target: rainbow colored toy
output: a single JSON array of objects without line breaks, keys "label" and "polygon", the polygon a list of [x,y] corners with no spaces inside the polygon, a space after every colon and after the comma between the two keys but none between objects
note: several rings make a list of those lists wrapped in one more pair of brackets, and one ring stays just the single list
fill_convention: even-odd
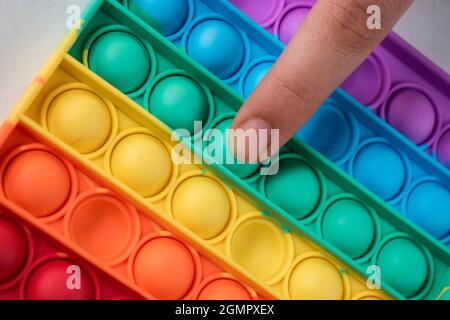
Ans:
[{"label": "rainbow colored toy", "polygon": [[[194,120],[202,120],[205,128],[227,129],[244,99],[228,86],[236,89],[254,57],[280,54],[281,47],[277,45],[272,53],[252,40],[262,32],[235,10],[208,13],[207,19],[199,16],[207,10],[232,7],[223,1],[163,1],[155,8],[142,6],[151,2],[129,0],[123,4],[110,0],[94,0],[85,12],[81,29],[72,32],[43,68],[3,126],[0,133],[0,204],[4,213],[0,218],[0,230],[5,230],[7,244],[0,251],[16,248],[14,259],[0,261],[0,295],[5,298],[192,299],[433,299],[446,297],[450,279],[450,254],[448,248],[403,217],[325,158],[296,138],[285,147],[279,158],[280,173],[270,176],[261,175],[261,165],[219,165],[208,151],[208,142],[193,124]],[[205,33],[224,35],[234,53],[244,38],[242,59],[221,51],[221,45],[213,41],[206,47],[202,41]],[[79,265],[84,283],[82,292],[71,292],[62,271]],[[366,283],[376,265],[382,273],[380,290],[369,290]],[[40,240],[30,240],[28,228],[51,244],[48,250],[32,250]],[[163,36],[146,22],[149,12],[157,15]],[[174,135],[172,129],[183,128],[191,134],[191,138]],[[55,281],[55,286],[40,290],[39,281]],[[41,256],[56,252],[56,247],[69,252],[70,258],[64,255]],[[182,39],[185,49],[195,60],[171,42]],[[338,92],[331,101],[348,101]],[[181,152],[191,163],[180,161]],[[347,100],[359,111],[356,101]]]}]

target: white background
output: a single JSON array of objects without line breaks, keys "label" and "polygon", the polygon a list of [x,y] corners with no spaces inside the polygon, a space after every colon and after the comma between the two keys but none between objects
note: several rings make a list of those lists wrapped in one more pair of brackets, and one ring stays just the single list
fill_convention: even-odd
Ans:
[{"label": "white background", "polygon": [[[66,34],[66,10],[69,5],[78,5],[83,9],[90,0],[0,0],[0,122],[4,119],[51,53],[59,44]],[[396,27],[396,31],[442,68],[450,74],[450,0],[416,0],[413,6]]]}]

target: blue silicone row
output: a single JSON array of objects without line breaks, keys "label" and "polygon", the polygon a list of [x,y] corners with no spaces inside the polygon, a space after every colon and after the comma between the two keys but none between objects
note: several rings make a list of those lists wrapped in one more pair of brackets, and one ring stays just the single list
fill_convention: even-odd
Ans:
[{"label": "blue silicone row", "polygon": [[[378,118],[341,90],[338,90],[319,110],[302,130],[297,135],[390,205],[407,218],[450,247],[450,175],[448,170]],[[123,4],[132,12],[136,3],[147,6],[147,11],[152,13],[152,19],[140,16],[197,61],[246,98],[253,91],[284,49],[284,45],[248,18],[227,2],[222,0],[172,0],[164,1],[164,6],[152,8],[159,1],[124,0]],[[168,30],[174,25],[179,25],[178,31]],[[182,4],[184,10],[172,10]]]}]

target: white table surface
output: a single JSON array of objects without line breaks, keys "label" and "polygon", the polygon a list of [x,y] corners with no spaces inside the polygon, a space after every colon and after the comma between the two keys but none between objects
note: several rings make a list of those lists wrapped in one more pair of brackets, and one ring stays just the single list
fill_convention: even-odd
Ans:
[{"label": "white table surface", "polygon": [[[0,12],[0,122],[4,119],[13,107],[53,50],[57,47],[67,33],[66,22],[67,17],[66,10],[69,5],[78,5],[83,9],[90,0],[0,0],[1,7]],[[450,0],[416,0],[412,7],[395,28],[396,31],[443,69],[450,73],[450,20],[448,16],[450,12]]]}]

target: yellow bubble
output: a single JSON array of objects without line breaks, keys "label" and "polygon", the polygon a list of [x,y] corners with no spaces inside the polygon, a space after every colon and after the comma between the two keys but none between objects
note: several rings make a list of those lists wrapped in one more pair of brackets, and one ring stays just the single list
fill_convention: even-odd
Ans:
[{"label": "yellow bubble", "polygon": [[168,150],[161,142],[151,135],[143,133],[135,133],[124,137],[115,145],[110,156],[110,167],[112,175],[140,194],[145,197],[152,197],[163,191],[170,181],[172,170],[172,164],[170,155]]},{"label": "yellow bubble", "polygon": [[343,280],[337,268],[330,262],[324,258],[316,257],[308,257],[296,263],[288,278],[288,293],[291,299],[298,300],[339,300],[344,299],[345,290]]},{"label": "yellow bubble", "polygon": [[100,97],[89,91],[81,89],[70,89],[59,94],[49,103],[45,121],[49,131],[82,154],[88,154],[96,151],[105,145],[111,135],[113,121],[110,109]]},{"label": "yellow bubble", "polygon": [[231,259],[246,269],[260,279],[269,283],[273,283],[282,278],[288,267],[292,254],[293,249],[291,236],[285,233],[282,229],[267,218],[259,216],[254,216],[242,221],[235,229],[230,236],[229,248]]},{"label": "yellow bubble", "polygon": [[232,208],[228,194],[225,188],[212,178],[203,176],[193,176],[181,182],[174,191],[171,201],[172,212],[174,219],[178,221],[203,239],[208,240],[212,239],[220,235],[226,228],[232,214]]}]

